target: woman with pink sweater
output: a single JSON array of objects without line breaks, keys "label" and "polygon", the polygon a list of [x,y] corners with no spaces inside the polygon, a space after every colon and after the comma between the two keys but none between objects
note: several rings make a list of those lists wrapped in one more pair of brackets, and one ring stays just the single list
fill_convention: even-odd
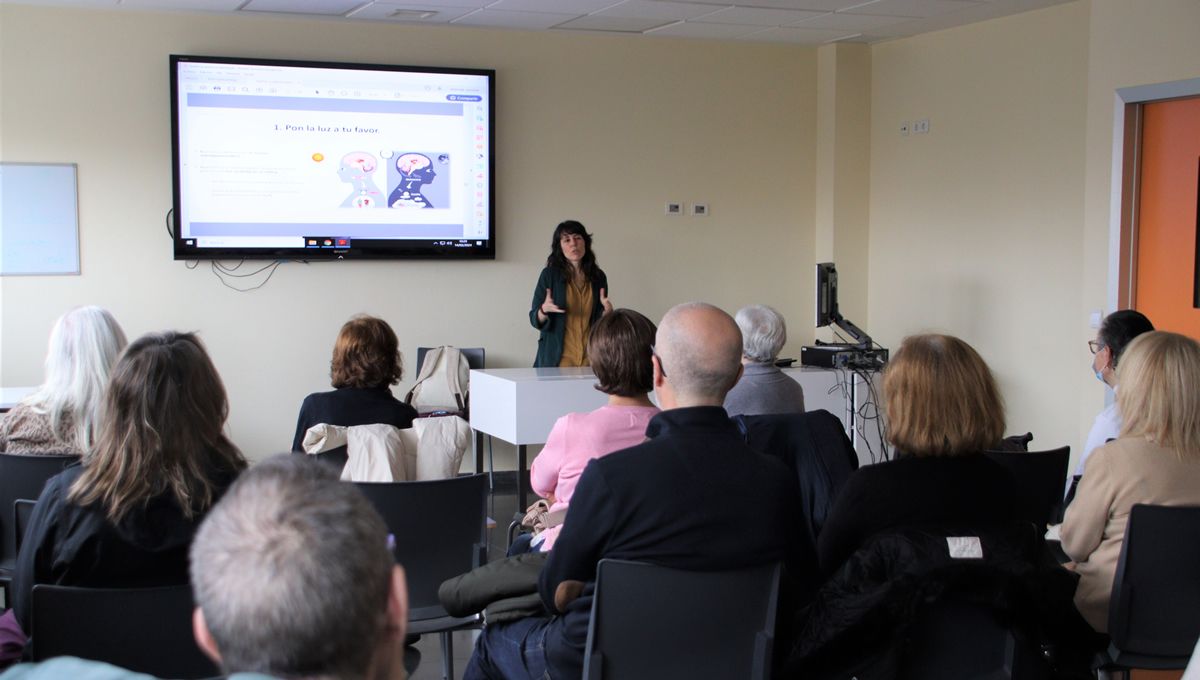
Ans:
[{"label": "woman with pink sweater", "polygon": [[[598,382],[595,388],[610,396],[605,406],[587,413],[572,413],[558,419],[548,437],[546,445],[531,465],[531,488],[550,502],[550,516],[564,515],[580,475],[590,460],[643,442],[648,421],[660,410],[648,399],[652,386],[651,349],[656,331],[656,325],[640,313],[626,309],[616,309],[595,321],[589,335],[587,353]],[[534,539],[533,550],[550,551],[562,523],[553,524]]]}]

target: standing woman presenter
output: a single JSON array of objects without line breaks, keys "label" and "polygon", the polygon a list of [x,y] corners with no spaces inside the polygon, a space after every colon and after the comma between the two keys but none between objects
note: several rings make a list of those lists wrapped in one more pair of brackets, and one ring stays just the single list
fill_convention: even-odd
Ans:
[{"label": "standing woman presenter", "polygon": [[587,339],[592,323],[614,308],[607,295],[607,276],[596,264],[596,259],[591,247],[593,238],[579,221],[568,220],[559,224],[553,234],[551,252],[534,290],[529,317],[531,323],[540,333],[534,367],[588,366]]}]

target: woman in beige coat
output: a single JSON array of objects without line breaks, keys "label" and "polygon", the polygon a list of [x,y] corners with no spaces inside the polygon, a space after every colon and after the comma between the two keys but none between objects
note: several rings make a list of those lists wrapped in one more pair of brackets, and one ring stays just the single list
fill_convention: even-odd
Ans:
[{"label": "woman in beige coat", "polygon": [[1157,331],[1141,335],[1128,346],[1118,368],[1121,388],[1116,397],[1124,420],[1119,438],[1094,451],[1061,527],[1062,548],[1074,561],[1073,568],[1082,576],[1075,596],[1076,607],[1097,632],[1107,632],[1109,599],[1130,510],[1134,504],[1173,505],[1200,505],[1200,342],[1175,333]]}]

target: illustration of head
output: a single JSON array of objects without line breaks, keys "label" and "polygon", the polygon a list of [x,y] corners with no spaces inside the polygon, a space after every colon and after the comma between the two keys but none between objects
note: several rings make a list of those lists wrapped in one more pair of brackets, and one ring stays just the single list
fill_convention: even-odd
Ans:
[{"label": "illustration of head", "polygon": [[396,167],[405,179],[417,179],[424,183],[431,182],[436,175],[431,159],[426,155],[418,153],[406,153],[399,156],[396,161]]},{"label": "illustration of head", "polygon": [[338,172],[343,182],[350,182],[367,177],[377,169],[377,161],[374,155],[364,152],[350,152],[342,157]]}]

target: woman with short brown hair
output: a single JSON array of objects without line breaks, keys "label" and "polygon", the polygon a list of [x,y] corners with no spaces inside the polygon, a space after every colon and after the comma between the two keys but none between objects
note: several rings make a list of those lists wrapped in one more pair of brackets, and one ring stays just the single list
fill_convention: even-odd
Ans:
[{"label": "woman with short brown hair", "polygon": [[871,535],[919,524],[969,529],[1015,521],[1015,484],[1010,473],[981,453],[1000,442],[1005,426],[1004,405],[989,367],[972,347],[954,336],[930,334],[907,337],[885,370],[883,384],[888,425],[888,440],[896,449],[894,460],[861,468],[851,476],[839,494],[818,539],[818,555],[822,573],[831,574]]},{"label": "woman with short brown hair", "polygon": [[[531,488],[550,502],[550,513],[566,512],[580,475],[590,460],[642,442],[650,419],[660,410],[649,400],[648,394],[653,388],[652,347],[657,329],[654,323],[638,312],[627,309],[616,309],[598,319],[592,327],[588,340],[588,351],[598,382],[595,387],[609,396],[606,405],[588,413],[572,413],[559,418],[548,436],[546,445],[534,460],[530,470]],[[555,526],[545,530],[537,539],[537,549],[548,552],[553,546],[559,527]]]},{"label": "woman with short brown hair", "polygon": [[[414,408],[392,396],[390,386],[398,383],[402,376],[402,365],[396,334],[385,320],[366,315],[357,315],[343,325],[335,342],[331,363],[331,381],[334,391],[309,394],[302,403],[292,446],[293,452],[301,452],[305,434],[311,426],[321,424],[345,426],[387,424],[402,429],[409,428],[417,414]],[[322,453],[318,457],[342,469],[347,461],[346,446],[341,446]]]}]

